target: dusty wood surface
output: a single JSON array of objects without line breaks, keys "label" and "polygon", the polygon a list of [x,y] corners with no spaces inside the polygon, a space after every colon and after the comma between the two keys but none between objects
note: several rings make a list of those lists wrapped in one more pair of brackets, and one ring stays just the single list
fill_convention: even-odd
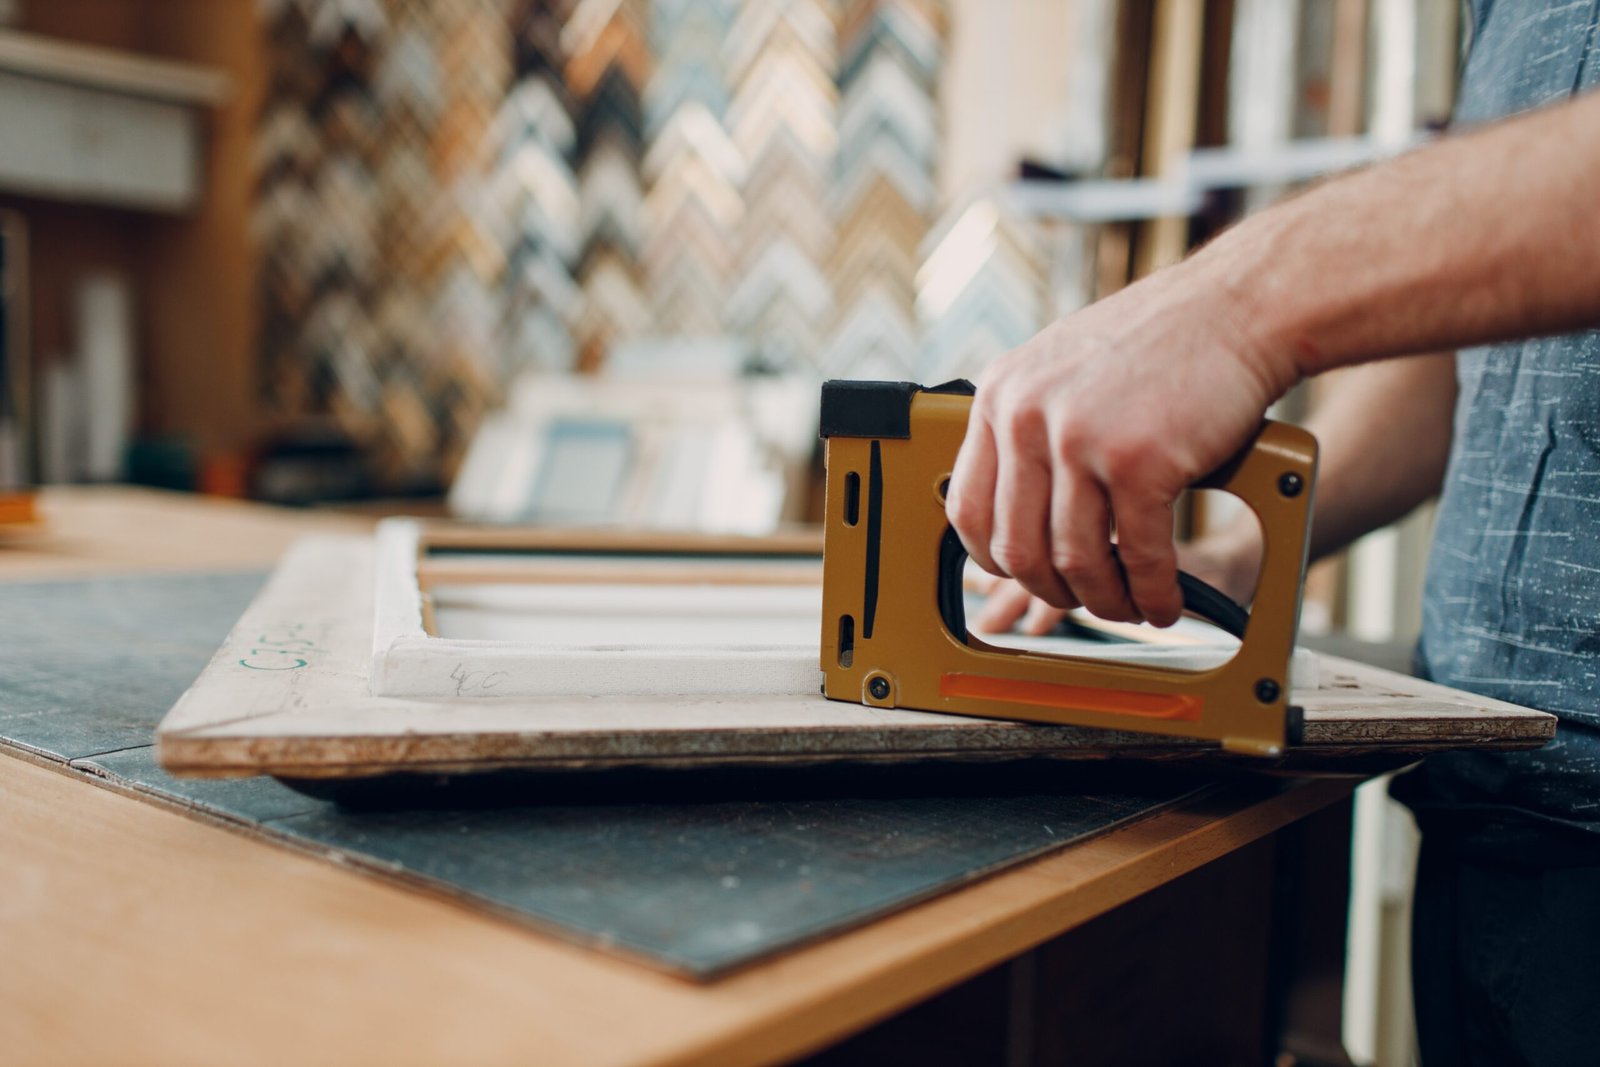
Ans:
[{"label": "dusty wood surface", "polygon": [[[468,661],[440,667],[463,699],[378,697],[368,691],[373,649],[374,552],[368,537],[318,538],[296,546],[197,682],[163,722],[158,735],[162,764],[175,773],[200,776],[271,774],[288,778],[355,777],[410,771],[437,773],[495,769],[855,760],[978,759],[1025,755],[1085,759],[1214,757],[1216,752],[1202,742],[869,707],[822,699],[807,687],[786,694],[653,697],[494,697],[493,691],[517,665]],[[1305,744],[1292,752],[1291,760],[1386,753],[1399,757],[1447,747],[1530,747],[1553,735],[1554,717],[1343,661],[1328,659],[1316,690],[1297,690],[1293,699],[1305,709]]]},{"label": "dusty wood surface", "polygon": [[7,1056],[28,1064],[76,1063],[98,1058],[125,1063],[385,1063],[427,1061],[561,1065],[776,1064],[833,1041],[1347,796],[1353,782],[1324,781],[1210,797],[1118,830],[710,986],[698,986],[513,928],[490,918],[73,779],[67,774],[0,755],[0,855],[0,943],[7,947],[0,989],[5,1016],[27,1024],[7,1027]]},{"label": "dusty wood surface", "polygon": [[356,533],[372,529],[372,521],[323,512],[303,512],[217,498],[129,487],[52,487],[39,494],[40,528],[24,541],[0,545],[0,580],[33,580],[101,574],[268,569],[298,536],[320,531]]}]

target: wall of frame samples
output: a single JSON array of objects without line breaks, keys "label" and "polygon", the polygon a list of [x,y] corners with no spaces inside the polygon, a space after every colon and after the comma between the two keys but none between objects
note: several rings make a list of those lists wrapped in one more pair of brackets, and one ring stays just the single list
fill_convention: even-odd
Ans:
[{"label": "wall of frame samples", "polygon": [[517,375],[531,371],[603,371],[615,345],[687,338],[738,342],[750,369],[800,375],[940,379],[973,373],[991,356],[1024,340],[1045,321],[1049,254],[1042,229],[1002,215],[991,197],[942,195],[939,94],[952,30],[948,7],[939,0],[271,0],[261,5],[270,45],[270,83],[258,126],[255,237],[263,254],[261,368],[264,397],[277,411],[326,413],[375,450],[395,478],[450,472],[473,428]]},{"label": "wall of frame samples", "polygon": [[[130,413],[121,460],[141,446],[175,453],[170,484],[281,500],[324,501],[451,486],[460,513],[498,519],[580,517],[746,529],[815,511],[809,433],[761,406],[767,387],[807,395],[822,376],[936,379],[970,374],[1059,314],[1128,283],[1312,176],[1281,171],[1282,153],[1319,137],[1396,148],[1449,115],[1463,32],[1461,0],[93,0],[0,0],[4,30],[199,65],[231,88],[196,105],[207,136],[198,194],[187,208],[162,212],[45,196],[0,180],[6,284],[0,286],[0,493],[20,481],[88,479],[89,435],[106,411]],[[1406,1062],[1410,1048],[1403,952],[1409,831],[1378,789],[1359,795],[1345,1043],[1358,1062]],[[1317,566],[1308,584],[1303,626],[1403,645],[1415,634],[1426,513]],[[1085,182],[1055,183],[1062,204],[1104,179],[1137,179],[1166,209],[1021,215],[1010,181],[1023,159]],[[755,440],[736,506],[723,496],[731,475],[694,482],[713,439]],[[1197,149],[1225,154],[1238,185],[1170,198],[1198,168]],[[1291,399],[1281,414],[1296,418],[1317,406],[1320,381]],[[760,388],[739,386],[738,368],[775,371]],[[1200,506],[1188,518],[1193,531],[1225,516]],[[679,378],[670,397],[650,375]]]}]

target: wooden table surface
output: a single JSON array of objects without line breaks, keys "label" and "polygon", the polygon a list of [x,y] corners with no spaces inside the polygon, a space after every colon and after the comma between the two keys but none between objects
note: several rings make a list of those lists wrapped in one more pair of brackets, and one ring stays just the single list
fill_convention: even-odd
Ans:
[{"label": "wooden table surface", "polygon": [[[19,1063],[402,1063],[429,1061],[561,1064],[777,1064],[846,1036],[1344,798],[1353,780],[1301,781],[1263,800],[1259,788],[1212,795],[1007,871],[841,936],[708,985],[698,985],[530,932],[422,892],[402,888],[149,801],[116,793],[85,776],[8,751],[0,759],[0,1059]],[[299,532],[363,527],[357,520],[129,490],[50,492],[43,501],[51,532],[0,552],[0,580],[109,573],[265,567]]]}]

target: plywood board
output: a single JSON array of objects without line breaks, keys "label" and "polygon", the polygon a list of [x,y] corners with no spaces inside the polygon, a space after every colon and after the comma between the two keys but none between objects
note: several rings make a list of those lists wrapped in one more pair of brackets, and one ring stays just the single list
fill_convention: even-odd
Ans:
[{"label": "plywood board", "polygon": [[[157,734],[161,763],[176,774],[203,776],[269,774],[289,778],[359,777],[403,772],[460,773],[509,768],[572,768],[991,758],[1225,758],[1203,743],[1069,727],[1050,727],[862,706],[826,700],[809,692],[761,696],[388,698],[368,691],[375,553],[368,539],[328,537],[303,540],[288,556],[201,676],[163,721]],[[1375,756],[1396,759],[1452,747],[1533,748],[1553,736],[1555,719],[1548,715],[1342,661],[1327,660],[1317,689],[1295,691],[1294,700],[1305,708],[1305,742],[1286,757],[1292,764]],[[489,677],[463,669],[454,681],[461,696],[483,691]]]}]

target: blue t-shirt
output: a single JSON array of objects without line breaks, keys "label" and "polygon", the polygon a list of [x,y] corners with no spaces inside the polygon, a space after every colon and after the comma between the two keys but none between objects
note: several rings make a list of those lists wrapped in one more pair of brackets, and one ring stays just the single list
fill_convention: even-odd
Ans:
[{"label": "blue t-shirt", "polygon": [[[1433,757],[1395,791],[1415,807],[1474,810],[1520,820],[1555,821],[1600,834],[1600,330],[1558,337],[1493,345],[1460,352],[1453,443],[1428,567],[1419,669],[1442,684],[1557,713],[1561,719],[1555,742],[1538,751],[1514,753],[1454,753]],[[1600,84],[1600,55],[1596,55],[1600,0],[1479,0],[1472,6],[1472,38],[1455,119],[1464,125],[1509,115],[1591,90]],[[1594,210],[1600,211],[1600,176],[1596,174]],[[1494,219],[1472,219],[1462,225],[1494,225]]]}]

